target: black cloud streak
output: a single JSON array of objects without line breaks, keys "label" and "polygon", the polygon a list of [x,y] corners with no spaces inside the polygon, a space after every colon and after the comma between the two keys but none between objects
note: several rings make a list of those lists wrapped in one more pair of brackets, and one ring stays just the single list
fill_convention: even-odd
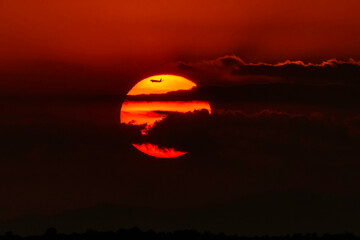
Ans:
[{"label": "black cloud streak", "polygon": [[233,102],[251,102],[263,104],[272,103],[301,104],[348,108],[356,108],[360,106],[360,88],[341,85],[328,85],[324,86],[312,85],[296,84],[276,83],[270,84],[250,84],[239,86],[202,86],[190,91],[177,91],[164,94],[157,94],[134,96],[128,96],[127,99],[134,101],[189,101],[194,100],[209,101],[211,105],[215,105],[219,102],[230,104]]}]

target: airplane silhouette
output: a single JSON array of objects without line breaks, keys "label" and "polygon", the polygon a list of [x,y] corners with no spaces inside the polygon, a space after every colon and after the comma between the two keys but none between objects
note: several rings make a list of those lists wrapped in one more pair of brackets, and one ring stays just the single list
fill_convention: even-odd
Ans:
[{"label": "airplane silhouette", "polygon": [[152,79],[149,81],[154,82],[158,82],[156,83],[161,82],[162,82],[162,78],[159,79],[161,80],[156,80]]}]

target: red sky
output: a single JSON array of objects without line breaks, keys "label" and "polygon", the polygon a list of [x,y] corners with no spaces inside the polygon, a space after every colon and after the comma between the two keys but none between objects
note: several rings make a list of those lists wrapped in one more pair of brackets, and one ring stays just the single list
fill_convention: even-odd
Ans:
[{"label": "red sky", "polygon": [[102,1],[86,0],[42,1],[1,0],[0,5],[0,62],[4,64],[12,61],[48,59],[65,61],[108,64],[113,61],[134,61],[141,62],[151,60],[187,60],[235,54],[249,61],[280,61],[288,59],[322,60],[333,57],[342,58],[356,57],[360,56],[358,45],[360,41],[360,16],[356,10],[360,8],[360,2],[356,0],[339,1],[325,0],[312,1],[262,0],[245,1],[237,0],[225,0],[198,1],[184,0],[168,1],[164,0],[124,1],[106,0]]},{"label": "red sky", "polygon": [[[360,190],[360,145],[360,62],[360,0],[315,0],[160,0],[0,0],[0,191],[5,196],[0,201],[0,233],[7,228],[1,222],[26,216],[51,215],[67,210],[94,206],[105,203],[162,209],[196,209],[177,228],[196,228],[213,231],[249,234],[284,234],[296,232],[353,232],[359,235],[358,225]],[[140,137],[139,129],[119,124],[121,104],[132,87],[140,80],[156,74],[177,74],[194,81],[198,87],[188,95],[178,92],[163,96],[154,96],[158,101],[190,99],[209,102],[213,114],[193,113],[173,113],[153,127],[148,137],[160,146],[170,143],[190,153],[173,161],[152,161],[130,145]],[[69,220],[61,220],[72,226],[67,230],[72,232],[84,225],[67,214]],[[32,226],[18,223],[19,233],[33,231]],[[158,223],[150,217],[144,217],[152,229]],[[222,223],[203,222],[203,219],[214,219]],[[212,212],[206,210],[212,206],[226,207],[216,209]],[[333,202],[323,201],[331,196],[345,198],[334,198]],[[96,223],[110,223],[94,217]],[[167,220],[159,230],[166,230]],[[119,214],[129,223],[127,215]]]}]

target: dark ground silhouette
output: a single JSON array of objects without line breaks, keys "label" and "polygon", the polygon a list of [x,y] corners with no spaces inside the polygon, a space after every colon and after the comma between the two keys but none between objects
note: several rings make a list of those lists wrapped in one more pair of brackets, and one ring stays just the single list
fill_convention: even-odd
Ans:
[{"label": "dark ground silhouette", "polygon": [[135,227],[130,229],[120,229],[116,231],[97,231],[89,230],[84,233],[78,234],[80,233],[64,234],[58,233],[55,228],[48,228],[43,235],[22,237],[14,234],[10,231],[0,237],[0,239],[13,240],[28,239],[26,240],[45,239],[72,239],[76,240],[91,239],[134,239],[171,240],[189,239],[204,240],[273,240],[315,240],[317,239],[322,240],[329,240],[360,239],[360,237],[354,235],[350,233],[332,234],[317,235],[316,233],[301,234],[301,233],[291,235],[271,236],[266,236],[268,235],[251,237],[232,235],[225,235],[224,233],[214,234],[206,231],[201,233],[195,230],[183,230],[171,232],[156,232],[152,230],[146,231],[142,231],[138,228]]}]

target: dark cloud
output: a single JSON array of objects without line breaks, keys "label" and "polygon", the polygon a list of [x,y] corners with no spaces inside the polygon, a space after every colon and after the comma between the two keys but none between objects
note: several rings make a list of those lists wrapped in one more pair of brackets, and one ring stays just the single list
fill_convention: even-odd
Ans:
[{"label": "dark cloud", "polygon": [[[273,64],[267,63],[247,63],[240,58],[235,56],[225,56],[213,60],[191,63],[179,62],[178,67],[182,70],[197,77],[200,73],[206,76],[211,74],[219,77],[218,85],[230,80],[232,84],[237,82],[242,84],[247,83],[270,83],[275,82],[305,84],[317,85],[330,84],[359,85],[360,71],[360,63],[352,59],[345,61],[331,59],[318,64],[312,63],[305,63],[301,61],[296,61],[286,60],[288,61]],[[213,76],[209,78],[216,83]],[[208,84],[204,80],[202,84]]]},{"label": "dark cloud", "polygon": [[[292,114],[266,109],[260,112],[252,114],[247,114],[240,111],[221,111],[210,114],[206,110],[184,113],[170,113],[163,121],[159,122],[151,129],[148,137],[158,142],[167,143],[171,142],[196,149],[200,145],[211,140],[214,145],[229,148],[226,146],[238,145],[238,141],[248,141],[248,143],[255,144],[252,148],[258,151],[267,149],[271,149],[277,152],[292,155],[291,151],[285,151],[289,147],[297,148],[298,155],[304,151],[299,150],[307,145],[315,150],[321,148],[335,150],[332,145],[338,144],[339,147],[352,148],[354,153],[357,143],[356,138],[347,134],[347,124],[342,121],[335,122],[320,115],[310,115]],[[209,151],[217,151],[213,149],[208,145]],[[199,151],[204,153],[204,148]],[[351,123],[356,122],[353,119]],[[285,144],[289,146],[284,148]],[[242,146],[239,144],[238,149]]]},{"label": "dark cloud", "polygon": [[[196,155],[209,156],[206,160],[207,164],[214,164],[218,166],[224,166],[241,164],[238,159],[257,159],[258,164],[266,159],[273,168],[289,166],[289,164],[294,166],[285,169],[295,176],[299,176],[301,169],[313,169],[314,173],[312,179],[316,178],[323,174],[344,174],[354,166],[360,167],[358,160],[359,156],[358,150],[360,142],[360,136],[349,133],[347,124],[343,121],[335,122],[325,118],[318,114],[314,114],[310,116],[265,110],[254,114],[248,114],[241,112],[231,112],[214,113],[210,115],[204,110],[191,113],[174,113],[155,125],[150,131],[148,140],[158,144],[176,146],[182,149],[187,150]],[[327,186],[336,189],[341,185],[345,188],[343,180],[337,179],[339,185]],[[357,191],[357,184],[345,187],[350,191]],[[305,187],[312,188],[311,184],[304,182]]]}]

